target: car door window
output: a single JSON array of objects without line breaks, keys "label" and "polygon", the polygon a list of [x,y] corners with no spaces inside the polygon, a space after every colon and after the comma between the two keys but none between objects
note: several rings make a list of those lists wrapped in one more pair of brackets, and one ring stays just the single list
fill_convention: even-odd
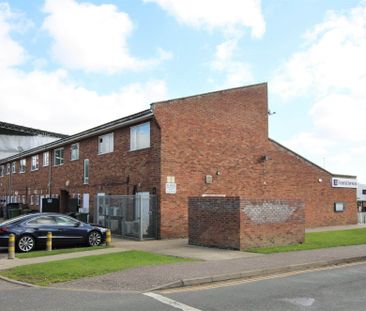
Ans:
[{"label": "car door window", "polygon": [[75,226],[78,222],[78,221],[72,218],[64,216],[56,216],[55,218],[57,225],[64,226]]},{"label": "car door window", "polygon": [[28,222],[27,224],[30,225],[34,226],[45,225],[52,225],[56,224],[56,222],[54,218],[50,216],[42,216]]}]

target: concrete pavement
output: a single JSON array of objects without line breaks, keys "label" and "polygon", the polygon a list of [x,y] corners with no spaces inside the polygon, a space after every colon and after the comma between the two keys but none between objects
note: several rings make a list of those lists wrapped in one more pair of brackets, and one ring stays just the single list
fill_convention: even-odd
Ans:
[{"label": "concrete pavement", "polygon": [[123,240],[124,239],[113,238],[113,247],[104,249],[57,255],[24,259],[7,260],[7,255],[3,249],[2,253],[3,257],[0,257],[0,270],[3,270],[18,266],[39,263],[55,261],[59,260],[76,258],[93,255],[98,255],[133,250],[138,250],[157,253],[167,255],[181,257],[187,257],[207,261],[225,260],[239,258],[255,257],[260,255],[252,253],[229,250],[188,245],[188,239],[182,239],[160,240],[143,241]]}]

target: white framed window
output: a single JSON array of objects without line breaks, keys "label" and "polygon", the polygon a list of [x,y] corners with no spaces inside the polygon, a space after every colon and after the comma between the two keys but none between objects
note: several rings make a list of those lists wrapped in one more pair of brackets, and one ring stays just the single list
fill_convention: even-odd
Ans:
[{"label": "white framed window", "polygon": [[32,155],[31,162],[31,171],[35,171],[39,169],[39,157],[38,155],[34,155],[33,157]]},{"label": "white framed window", "polygon": [[147,122],[130,128],[130,151],[142,149],[151,147],[150,146],[150,122]]},{"label": "white framed window", "polygon": [[6,170],[6,175],[10,175],[11,168],[11,164],[9,163],[7,163]]},{"label": "white framed window", "polygon": [[109,133],[98,137],[98,154],[103,154],[113,152],[114,148],[114,135],[113,133]]},{"label": "white framed window", "polygon": [[14,174],[16,173],[16,162],[14,162],[16,161],[12,162],[12,170],[11,168],[12,174]]},{"label": "white framed window", "polygon": [[49,151],[45,152],[43,154],[43,166],[49,166]]},{"label": "white framed window", "polygon": [[26,159],[21,159],[19,163],[20,163],[19,168],[19,172],[21,173],[25,173],[26,171]]},{"label": "white framed window", "polygon": [[4,172],[5,168],[4,165],[1,165],[0,168],[0,177],[3,177],[4,176]]},{"label": "white framed window", "polygon": [[85,184],[89,184],[89,159],[85,159],[84,161],[84,165],[83,182]]},{"label": "white framed window", "polygon": [[71,148],[71,161],[78,160],[79,158],[79,143],[74,143],[76,144],[72,144],[70,150]]},{"label": "white framed window", "polygon": [[34,197],[32,194],[30,197],[30,205],[34,205]]},{"label": "white framed window", "polygon": [[54,150],[54,164],[55,166],[59,166],[64,164],[64,148],[59,148]]}]

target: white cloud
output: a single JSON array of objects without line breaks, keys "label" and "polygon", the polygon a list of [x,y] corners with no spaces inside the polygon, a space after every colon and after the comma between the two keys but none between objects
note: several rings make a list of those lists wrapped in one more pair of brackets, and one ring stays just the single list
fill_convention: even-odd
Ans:
[{"label": "white cloud", "polygon": [[17,26],[9,22],[17,17],[11,10],[7,3],[0,3],[0,65],[0,69],[19,65],[23,63],[26,59],[26,53],[22,46],[13,40],[10,35],[11,31]]},{"label": "white cloud", "polygon": [[336,91],[352,90],[358,87],[363,88],[364,82],[366,78],[366,67],[363,66],[366,53],[366,4],[355,8],[347,15],[343,15],[332,12],[328,13],[325,21],[315,27],[305,35],[305,48],[301,51],[297,52],[277,71],[272,83],[272,88],[284,97],[292,97],[312,93],[321,96]]},{"label": "white cloud", "polygon": [[[40,70],[24,71],[14,66],[24,63],[26,52],[20,44],[10,37],[10,33],[18,21],[11,18],[12,13],[8,5],[1,4],[0,9],[0,98],[1,120],[7,122],[53,131],[70,134],[134,113],[147,109],[152,101],[166,99],[167,92],[165,82],[160,80],[154,80],[143,83],[134,83],[126,85],[117,91],[106,95],[101,95],[94,91],[80,86],[70,78],[67,71],[63,69],[47,72]],[[163,57],[169,57],[168,53]]]},{"label": "white cloud", "polygon": [[225,76],[224,87],[235,87],[244,85],[249,83],[254,80],[251,70],[250,65],[242,61],[235,60],[235,51],[237,50],[240,37],[236,37],[227,40],[220,44],[216,46],[216,51],[213,59],[210,65],[211,70],[218,72],[224,73]]},{"label": "white cloud", "polygon": [[366,112],[366,89],[363,96],[358,96],[354,94],[337,94],[336,92],[328,95],[315,102],[310,110],[310,114],[317,129],[320,134],[334,140],[342,141],[342,140],[358,142],[366,142],[366,124],[365,120]]},{"label": "white cloud", "polygon": [[329,148],[333,145],[331,141],[325,139],[317,136],[316,134],[309,132],[301,132],[294,135],[289,139],[283,142],[287,146],[292,149],[298,152],[299,154],[304,155],[309,154],[309,151],[311,151],[311,154],[317,156],[318,158],[326,155]]},{"label": "white cloud", "polygon": [[366,46],[366,2],[362,1],[359,6],[343,13],[328,12],[323,22],[315,26],[305,34],[303,48],[291,56],[277,71],[270,85],[272,90],[285,99],[289,100],[306,95],[310,103],[309,114],[313,123],[313,130],[295,135],[285,143],[311,159],[319,159],[320,154],[324,158],[328,169],[337,173],[356,174],[364,181],[366,180],[366,169],[364,162],[366,151],[361,147],[366,145],[366,123],[364,119],[366,112],[366,68],[365,64]]},{"label": "white cloud", "polygon": [[174,16],[178,21],[192,27],[203,27],[210,30],[212,29],[219,28],[226,32],[234,31],[236,28],[241,27],[250,28],[252,37],[261,37],[265,31],[265,22],[261,10],[261,0],[214,0],[216,1],[208,0],[144,0],[144,2],[153,2],[159,5],[170,14]]},{"label": "white cloud", "polygon": [[127,41],[133,29],[133,24],[129,17],[126,13],[119,11],[115,5],[107,4],[97,5],[86,2],[82,3],[75,0],[46,0],[44,7],[44,12],[48,14],[43,23],[43,27],[50,35],[53,39],[52,53],[56,60],[68,68],[73,69],[80,69],[92,72],[103,72],[111,74],[125,70],[140,70],[156,65],[161,61],[166,59],[165,54],[161,57],[146,59],[139,59],[131,55],[129,51]]},{"label": "white cloud", "polygon": [[101,95],[96,92],[80,86],[70,80],[65,70],[59,70],[52,72],[34,71],[27,73],[12,69],[0,70],[0,103],[7,103],[7,109],[2,110],[2,120],[9,122],[43,129],[70,134],[81,131],[142,110],[149,109],[149,104],[153,101],[161,100],[166,98],[166,86],[164,81],[156,80],[145,83],[135,83],[124,86],[119,91],[105,95]]}]

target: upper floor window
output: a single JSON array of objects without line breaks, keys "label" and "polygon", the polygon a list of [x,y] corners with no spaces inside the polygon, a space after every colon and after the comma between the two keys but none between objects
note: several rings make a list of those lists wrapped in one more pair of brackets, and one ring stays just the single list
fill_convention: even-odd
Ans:
[{"label": "upper floor window", "polygon": [[362,192],[363,195],[366,195],[366,189],[363,189]]},{"label": "upper floor window", "polygon": [[6,167],[6,175],[9,175],[10,173],[11,168],[11,164],[9,162]]},{"label": "upper floor window", "polygon": [[64,150],[63,148],[59,148],[54,150],[54,165],[56,166],[63,165],[64,161]]},{"label": "upper floor window", "polygon": [[143,124],[135,126],[130,128],[130,149],[131,151],[150,147],[150,123],[148,122]]},{"label": "upper floor window", "polygon": [[48,166],[49,164],[49,152],[47,151],[48,152],[44,152],[43,155],[43,166]]},{"label": "upper floor window", "polygon": [[103,154],[113,152],[114,148],[114,137],[113,133],[109,133],[98,137],[98,154]]},{"label": "upper floor window", "polygon": [[89,182],[89,159],[85,159],[84,162],[84,169],[83,182],[84,184],[88,184]]},{"label": "upper floor window", "polygon": [[39,157],[38,155],[34,155],[33,157],[32,155],[31,162],[31,171],[34,171],[39,169]]},{"label": "upper floor window", "polygon": [[16,161],[12,162],[12,174],[15,174],[16,172],[16,162],[14,162]]},{"label": "upper floor window", "polygon": [[4,175],[4,169],[5,171],[4,165],[1,165],[0,168],[0,177],[3,177]]},{"label": "upper floor window", "polygon": [[80,159],[79,158],[79,144],[77,143],[71,145],[71,161],[76,160]]},{"label": "upper floor window", "polygon": [[21,159],[20,162],[19,171],[20,173],[24,173],[26,170],[26,159]]}]

